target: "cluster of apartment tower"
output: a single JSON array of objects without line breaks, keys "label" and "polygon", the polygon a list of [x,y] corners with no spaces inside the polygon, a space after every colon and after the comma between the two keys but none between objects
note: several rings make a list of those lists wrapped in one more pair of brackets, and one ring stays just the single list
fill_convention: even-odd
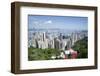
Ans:
[{"label": "cluster of apartment tower", "polygon": [[69,34],[71,35],[66,35],[66,36],[61,33],[57,34],[50,33],[44,32],[34,32],[33,34],[32,32],[32,37],[28,42],[28,47],[33,46],[31,47],[44,49],[48,48],[52,48],[56,49],[65,50],[72,47],[75,43],[77,41],[87,36],[87,33],[81,32],[76,32]]}]

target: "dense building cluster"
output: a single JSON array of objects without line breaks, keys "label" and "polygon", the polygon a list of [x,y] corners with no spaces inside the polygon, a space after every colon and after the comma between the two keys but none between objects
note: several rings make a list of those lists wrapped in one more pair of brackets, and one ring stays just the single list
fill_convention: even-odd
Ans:
[{"label": "dense building cluster", "polygon": [[54,33],[42,32],[33,32],[32,34],[32,38],[28,40],[28,47],[33,46],[31,47],[38,48],[42,48],[43,49],[48,48],[52,48],[56,49],[65,50],[72,47],[76,41],[77,41],[87,36],[87,32],[85,31],[82,31],[78,32],[74,32],[70,34],[66,35],[65,35],[62,33],[56,33],[58,34]]}]

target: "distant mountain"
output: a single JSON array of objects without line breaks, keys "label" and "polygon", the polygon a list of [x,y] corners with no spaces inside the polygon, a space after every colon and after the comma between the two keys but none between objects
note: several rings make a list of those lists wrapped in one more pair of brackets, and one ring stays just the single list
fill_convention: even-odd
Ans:
[{"label": "distant mountain", "polygon": [[29,31],[40,30],[61,30],[58,28],[54,28],[50,29],[44,28],[37,28],[39,29],[35,28],[31,28],[33,29],[28,29]]},{"label": "distant mountain", "polygon": [[44,32],[44,31],[49,33],[53,32],[51,33],[58,33],[69,34],[75,32],[86,32],[87,34],[87,30],[74,30],[66,29],[54,28],[50,29],[52,28],[49,29],[45,28],[37,28],[39,29],[35,28],[31,28],[33,29],[28,29],[29,32]]},{"label": "distant mountain", "polygon": [[79,30],[81,29],[77,30],[66,29],[54,28],[30,28],[27,30],[32,31],[36,31],[49,30],[61,30],[66,31],[64,30],[71,31],[78,31],[87,32],[87,30]]}]

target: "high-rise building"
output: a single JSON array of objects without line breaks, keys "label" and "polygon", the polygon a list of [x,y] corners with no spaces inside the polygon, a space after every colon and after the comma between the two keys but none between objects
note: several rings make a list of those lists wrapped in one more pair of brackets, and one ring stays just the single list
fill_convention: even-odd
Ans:
[{"label": "high-rise building", "polygon": [[48,48],[54,48],[54,40],[49,40],[48,43]]},{"label": "high-rise building", "polygon": [[63,38],[62,33],[60,33],[59,39],[62,40]]},{"label": "high-rise building", "polygon": [[43,41],[45,41],[46,37],[45,32],[43,32]]},{"label": "high-rise building", "polygon": [[61,50],[65,50],[65,48],[67,44],[67,40],[65,39],[64,39],[60,41],[60,48]]},{"label": "high-rise building", "polygon": [[72,47],[72,39],[70,37],[67,42],[67,49]]},{"label": "high-rise building", "polygon": [[54,40],[54,45],[55,49],[60,49],[60,40],[56,38]]}]

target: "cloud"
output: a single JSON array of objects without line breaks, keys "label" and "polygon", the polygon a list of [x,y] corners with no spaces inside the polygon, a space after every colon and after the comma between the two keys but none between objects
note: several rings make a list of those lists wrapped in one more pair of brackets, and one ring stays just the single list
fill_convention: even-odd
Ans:
[{"label": "cloud", "polygon": [[33,21],[32,24],[33,26],[31,27],[40,28],[47,28],[52,26],[49,24],[52,24],[52,20],[44,20],[46,21],[42,20],[44,21],[41,20],[39,21]]},{"label": "cloud", "polygon": [[50,20],[46,21],[45,20],[45,24],[51,24],[53,22]]}]

